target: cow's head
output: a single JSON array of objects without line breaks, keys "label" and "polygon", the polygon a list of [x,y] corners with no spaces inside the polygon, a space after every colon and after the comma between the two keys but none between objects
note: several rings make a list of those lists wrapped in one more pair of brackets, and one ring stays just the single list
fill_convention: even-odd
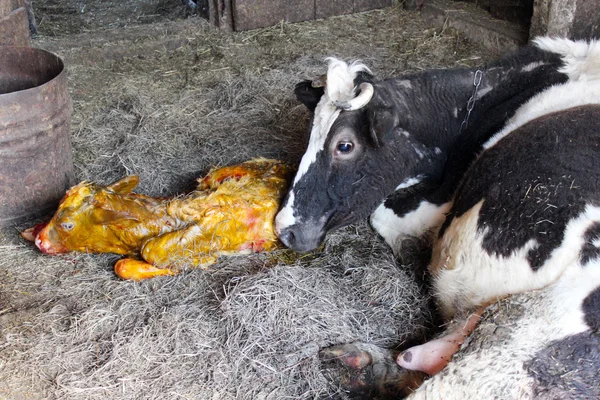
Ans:
[{"label": "cow's head", "polygon": [[327,232],[365,218],[402,182],[419,174],[418,166],[431,161],[434,148],[426,146],[411,133],[415,105],[407,99],[412,90],[410,81],[396,81],[392,84],[374,83],[369,69],[361,63],[348,64],[336,59],[329,59],[329,66],[325,81],[325,87],[315,87],[315,82],[305,81],[298,84],[295,90],[296,95],[314,114],[308,148],[302,159],[292,186],[276,219],[276,231],[284,245],[298,251],[308,251],[317,247],[323,240]]}]

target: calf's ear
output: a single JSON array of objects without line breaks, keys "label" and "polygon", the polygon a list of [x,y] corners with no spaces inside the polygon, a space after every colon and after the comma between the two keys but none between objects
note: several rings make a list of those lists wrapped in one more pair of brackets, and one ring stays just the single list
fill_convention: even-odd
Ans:
[{"label": "calf's ear", "polygon": [[139,183],[139,176],[135,175],[130,175],[125,177],[120,180],[109,185],[106,188],[116,193],[123,194],[131,193],[135,187],[137,187]]},{"label": "calf's ear", "polygon": [[324,87],[313,87],[313,81],[309,80],[305,80],[297,84],[294,90],[297,99],[301,102],[313,113],[317,105],[324,93]]},{"label": "calf's ear", "polygon": [[110,208],[110,205],[105,205],[104,207],[102,206],[95,207],[92,212],[92,223],[99,225],[109,225],[119,223],[122,229],[125,224],[129,221],[137,221],[137,219],[126,211],[122,210],[115,210]]},{"label": "calf's ear", "polygon": [[369,131],[371,139],[376,148],[383,146],[399,123],[399,117],[397,112],[393,108],[382,105],[374,104],[368,108]]}]

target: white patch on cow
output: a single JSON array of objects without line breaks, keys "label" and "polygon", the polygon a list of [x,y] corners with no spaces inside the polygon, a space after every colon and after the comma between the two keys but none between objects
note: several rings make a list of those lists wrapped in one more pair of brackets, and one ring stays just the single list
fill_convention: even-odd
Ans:
[{"label": "white patch on cow", "polygon": [[419,157],[421,159],[423,159],[425,156],[426,155],[422,152],[420,150],[417,146],[413,145],[413,148],[416,153]]},{"label": "white patch on cow", "polygon": [[416,209],[401,217],[397,215],[390,209],[381,204],[377,208],[371,215],[370,220],[372,227],[383,237],[387,244],[391,247],[395,254],[399,253],[402,240],[408,237],[420,237],[428,232],[439,228],[451,206],[451,203],[446,203],[438,206],[423,200]]},{"label": "white patch on cow", "polygon": [[548,260],[536,271],[532,270],[527,258],[527,252],[538,245],[534,238],[508,257],[488,254],[483,247],[483,238],[488,230],[480,231],[477,222],[483,199],[466,213],[454,219],[440,240],[435,243],[430,269],[434,277],[435,293],[445,317],[450,318],[458,311],[466,311],[508,295],[542,288],[554,282],[565,270],[569,265],[578,260],[581,248],[585,242],[584,235],[592,223],[600,221],[600,207],[587,205],[583,213],[569,222],[566,227],[561,245],[554,250]]},{"label": "white patch on cow", "polygon": [[481,87],[478,89],[477,90],[475,98],[478,100],[485,96],[486,94],[490,92],[493,88],[492,86],[486,86],[488,85]]},{"label": "white patch on cow", "polygon": [[276,216],[275,221],[275,232],[279,235],[280,232],[287,227],[294,225],[296,222],[293,211],[294,195],[293,190],[290,190],[288,194],[287,201],[286,205],[280,210]]},{"label": "white patch on cow", "polygon": [[413,186],[421,182],[423,178],[423,175],[419,175],[415,177],[410,177],[406,179],[397,186],[395,190],[405,189],[406,188]]},{"label": "white patch on cow", "polygon": [[600,248],[600,238],[598,238],[594,240],[590,243],[595,247]]},{"label": "white patch on cow", "polygon": [[582,332],[590,328],[585,321],[585,315],[581,306],[585,298],[593,291],[600,286],[600,260],[594,260],[589,263],[584,268],[578,260],[569,267],[554,286],[552,296],[555,301],[554,308],[558,317],[561,314],[564,321],[561,325],[568,329],[571,334]]},{"label": "white patch on cow", "polygon": [[503,129],[490,138],[483,146],[484,150],[490,148],[496,144],[501,139],[520,127],[537,118],[550,113],[565,110],[573,107],[590,104],[600,104],[600,79],[596,81],[570,81],[560,85],[553,86],[540,93],[533,97],[517,110],[514,115],[506,124]]},{"label": "white patch on cow", "polygon": [[540,49],[561,55],[565,65],[559,69],[559,72],[567,74],[571,80],[594,80],[600,78],[600,42],[596,40],[586,41],[574,41],[562,38],[540,37],[533,40],[533,43]]},{"label": "white patch on cow", "polygon": [[410,80],[399,80],[401,81],[397,81],[397,85],[401,87],[407,88],[408,89],[412,89],[412,84]]},{"label": "white patch on cow", "polygon": [[521,68],[521,72],[530,72],[542,66],[546,65],[547,64],[541,61],[536,61],[538,62],[533,62],[528,64]]}]

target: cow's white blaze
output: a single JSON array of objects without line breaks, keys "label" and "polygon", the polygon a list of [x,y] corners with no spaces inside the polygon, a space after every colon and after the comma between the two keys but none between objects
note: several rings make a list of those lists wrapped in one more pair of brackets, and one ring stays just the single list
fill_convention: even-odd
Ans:
[{"label": "cow's white blaze", "polygon": [[286,227],[294,225],[296,222],[293,212],[294,195],[293,191],[289,191],[288,197],[286,206],[282,208],[276,216],[275,223],[275,232],[278,234]]},{"label": "cow's white blaze", "polygon": [[319,152],[323,151],[329,131],[341,112],[334,104],[334,102],[346,102],[357,96],[354,81],[360,72],[372,73],[367,66],[359,62],[348,64],[340,59],[328,58],[329,63],[324,94],[321,98],[315,109],[314,117],[308,147],[301,161],[286,203],[276,217],[276,231],[278,232],[296,223],[297,219],[294,212],[294,186],[308,171],[310,167],[315,161]]}]

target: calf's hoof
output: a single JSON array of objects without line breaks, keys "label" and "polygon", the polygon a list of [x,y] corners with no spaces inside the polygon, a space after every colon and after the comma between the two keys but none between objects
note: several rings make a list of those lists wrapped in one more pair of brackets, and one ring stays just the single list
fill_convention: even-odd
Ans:
[{"label": "calf's hoof", "polygon": [[349,397],[361,399],[396,399],[406,397],[419,386],[427,376],[423,372],[407,370],[398,366],[396,360],[398,352],[382,348],[368,343],[355,342],[347,344],[338,345],[321,350],[320,355],[325,375],[331,380],[339,383],[342,389],[347,392]]}]

